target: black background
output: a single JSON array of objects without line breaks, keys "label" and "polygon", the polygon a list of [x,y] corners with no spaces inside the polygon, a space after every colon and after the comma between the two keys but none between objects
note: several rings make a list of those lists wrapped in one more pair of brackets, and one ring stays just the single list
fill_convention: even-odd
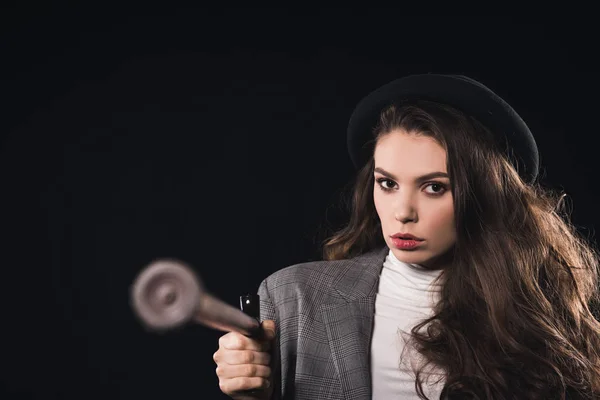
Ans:
[{"label": "black background", "polygon": [[573,222],[589,237],[600,222],[597,211],[597,72],[595,28],[584,16],[539,17],[410,15],[399,9],[268,9],[264,8],[200,9],[18,8],[2,10],[0,115],[1,149],[0,245],[2,260],[1,384],[6,398],[83,399],[222,399],[212,359],[221,332],[195,325],[163,336],[144,332],[129,308],[129,285],[144,266],[157,257],[177,257],[192,264],[212,293],[236,307],[239,294],[255,290],[265,276],[288,265],[321,258],[319,243],[326,228],[340,226],[345,216],[339,197],[355,173],[345,149],[345,127],[355,104],[372,89],[408,73],[462,73],[481,81],[507,100],[531,126],[541,153],[541,183],[569,193]]}]

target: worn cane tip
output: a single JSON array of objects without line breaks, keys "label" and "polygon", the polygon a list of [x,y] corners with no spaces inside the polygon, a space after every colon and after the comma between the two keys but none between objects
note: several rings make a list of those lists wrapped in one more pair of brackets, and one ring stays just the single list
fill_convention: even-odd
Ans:
[{"label": "worn cane tip", "polygon": [[144,324],[147,329],[160,331],[180,327],[192,319],[200,301],[202,293],[201,283],[190,267],[183,263],[175,260],[157,260],[141,271],[135,280],[131,288],[131,305],[139,320]]}]

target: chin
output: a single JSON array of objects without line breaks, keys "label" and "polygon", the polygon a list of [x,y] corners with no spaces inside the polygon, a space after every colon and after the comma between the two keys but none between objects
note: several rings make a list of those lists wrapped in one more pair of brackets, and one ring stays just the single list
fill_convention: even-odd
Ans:
[{"label": "chin", "polygon": [[407,263],[414,264],[418,264],[425,263],[431,258],[424,254],[423,255],[423,251],[417,250],[408,251],[395,248],[391,250],[398,260]]}]

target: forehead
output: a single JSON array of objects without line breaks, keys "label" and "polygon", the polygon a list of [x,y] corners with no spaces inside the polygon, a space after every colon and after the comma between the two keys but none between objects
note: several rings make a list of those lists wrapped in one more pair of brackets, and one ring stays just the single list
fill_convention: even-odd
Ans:
[{"label": "forehead", "polygon": [[446,172],[446,152],[442,146],[432,138],[427,136],[410,133],[402,130],[395,130],[385,135],[379,139],[376,145],[374,153],[375,167],[379,167],[400,176],[403,175],[424,174],[437,171]]}]

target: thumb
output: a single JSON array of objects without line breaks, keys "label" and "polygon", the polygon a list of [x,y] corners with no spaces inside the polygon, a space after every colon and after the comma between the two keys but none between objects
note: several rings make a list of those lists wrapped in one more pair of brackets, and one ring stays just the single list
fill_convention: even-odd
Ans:
[{"label": "thumb", "polygon": [[274,320],[265,320],[261,323],[261,327],[263,331],[264,337],[265,340],[269,340],[269,341],[274,339],[276,335],[276,324]]}]

